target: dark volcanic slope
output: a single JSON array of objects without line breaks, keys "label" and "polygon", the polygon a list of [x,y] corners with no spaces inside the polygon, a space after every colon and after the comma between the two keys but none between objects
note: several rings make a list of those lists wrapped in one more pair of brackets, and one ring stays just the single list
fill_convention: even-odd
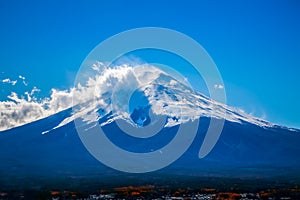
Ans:
[{"label": "dark volcanic slope", "polygon": [[[300,131],[291,130],[277,126],[270,128],[262,127],[248,123],[237,123],[226,121],[221,137],[215,147],[209,155],[203,159],[198,159],[198,153],[208,126],[210,118],[201,118],[197,135],[193,143],[186,153],[173,164],[159,171],[144,175],[132,175],[116,171],[105,166],[91,156],[80,141],[73,122],[43,135],[42,132],[58,124],[61,120],[70,115],[71,110],[66,110],[45,119],[0,133],[0,184],[4,186],[20,184],[24,186],[24,181],[33,180],[51,180],[55,182],[55,178],[63,179],[83,177],[90,179],[100,178],[103,184],[114,183],[119,184],[120,182],[113,178],[117,176],[126,178],[131,177],[145,181],[157,178],[161,181],[165,178],[182,176],[186,178],[191,176],[202,177],[212,176],[219,177],[255,178],[260,177],[289,177],[294,178],[300,175],[300,144]],[[178,126],[165,128],[156,135],[148,139],[138,139],[121,132],[114,122],[103,127],[111,141],[127,150],[137,152],[145,152],[163,147],[175,136]]]}]

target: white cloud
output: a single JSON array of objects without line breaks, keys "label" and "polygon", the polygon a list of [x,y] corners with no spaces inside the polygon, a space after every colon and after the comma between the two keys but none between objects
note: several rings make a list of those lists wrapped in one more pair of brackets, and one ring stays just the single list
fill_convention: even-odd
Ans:
[{"label": "white cloud", "polygon": [[25,77],[21,75],[17,76],[21,79],[25,80]]},{"label": "white cloud", "polygon": [[28,123],[32,122],[37,120],[51,115],[68,108],[72,105],[72,99],[70,91],[64,91],[52,90],[50,98],[46,98],[39,101],[34,96],[35,91],[36,92],[40,90],[38,88],[34,87],[31,92],[25,92],[28,98],[21,97],[13,91],[7,98],[10,100],[0,102],[0,130],[4,130],[8,129]]},{"label": "white cloud", "polygon": [[16,85],[17,81],[18,80],[11,80],[8,78],[5,79],[4,80],[3,78],[2,83],[7,83],[13,85],[13,86]]},{"label": "white cloud", "polygon": [[[12,80],[9,78],[5,78],[7,79],[0,80],[0,82],[10,84],[14,86],[15,85],[18,83],[18,80]],[[18,78],[21,79],[22,83],[26,86],[28,86],[28,82],[27,84],[26,79],[24,76],[20,75],[19,74]]]},{"label": "white cloud", "polygon": [[216,89],[224,89],[224,86],[220,84],[215,84],[214,87]]},{"label": "white cloud", "polygon": [[28,86],[28,82],[27,84],[26,79],[24,76],[20,75],[18,76],[20,80],[21,79],[24,85],[27,86]]},{"label": "white cloud", "polygon": [[[52,89],[49,97],[39,100],[33,95],[40,90],[35,86],[31,91],[25,93],[25,97],[21,96],[16,93],[12,92],[8,97],[9,100],[0,102],[0,130],[5,130],[41,119],[71,107],[74,105],[81,104],[82,106],[77,108],[77,113],[73,113],[73,117],[84,116],[85,114],[87,121],[95,120],[100,116],[94,115],[96,109],[103,108],[108,108],[106,112],[110,111],[110,98],[113,92],[120,95],[129,91],[138,88],[141,83],[149,83],[157,78],[161,72],[160,70],[153,67],[149,70],[150,72],[145,73],[145,68],[150,66],[142,66],[134,71],[134,68],[126,65],[113,68],[107,68],[103,63],[99,62],[91,68],[94,70],[94,77],[90,77],[83,86],[79,84],[75,87],[65,90]],[[120,111],[127,111],[127,108],[120,107]],[[25,81],[25,77],[20,75],[19,78]],[[121,102],[117,105],[122,106]],[[121,97],[118,101],[122,101]]]},{"label": "white cloud", "polygon": [[17,97],[19,96],[15,93],[13,92],[7,97],[11,100],[0,102],[0,117],[1,115],[0,124],[0,130],[4,130],[10,128],[27,123],[31,122],[37,119],[38,119],[44,115],[44,109],[40,103],[36,102],[30,102],[24,99]]},{"label": "white cloud", "polygon": [[36,100],[34,101],[38,100],[34,97],[34,95],[36,92],[40,92],[40,88],[39,90],[35,85],[34,87],[31,91],[31,92],[26,91],[24,94],[26,95],[28,101]]},{"label": "white cloud", "polygon": [[105,69],[106,65],[102,62],[98,61],[96,63],[92,65],[92,68],[94,71],[101,72],[101,69],[102,71],[104,67]]},{"label": "white cloud", "polygon": [[170,79],[170,85],[174,85],[173,86],[177,84],[177,81],[176,81],[172,79],[171,81]]}]

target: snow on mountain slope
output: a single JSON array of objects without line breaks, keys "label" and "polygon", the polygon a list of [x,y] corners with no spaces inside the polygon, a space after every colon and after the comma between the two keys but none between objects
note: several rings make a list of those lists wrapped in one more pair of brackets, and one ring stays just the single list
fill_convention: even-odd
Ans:
[{"label": "snow on mountain slope", "polygon": [[[167,116],[166,127],[174,126],[183,123],[197,119],[202,116],[217,118],[239,123],[247,122],[266,127],[271,127],[273,124],[247,114],[241,110],[233,108],[213,100],[192,89],[187,82],[171,75],[154,66],[145,64],[136,66],[123,65],[112,68],[107,67],[104,63],[99,62],[93,65],[94,75],[88,77],[84,83],[79,83],[74,87],[66,91],[52,90],[50,98],[38,100],[32,96],[25,98],[13,93],[8,97],[10,100],[0,102],[1,113],[0,126],[0,130],[5,130],[35,121],[42,118],[52,115],[75,105],[71,116],[66,118],[57,126],[52,128],[55,129],[65,125],[77,118],[81,118],[87,123],[91,123],[97,121],[107,114],[111,113],[110,120],[102,123],[104,125],[113,121],[121,118],[134,125],[139,125],[131,117],[133,111],[141,106],[146,106],[155,115]],[[131,100],[138,91],[144,102],[138,102],[138,100]],[[136,107],[130,109],[130,101],[133,101]],[[46,133],[52,129],[42,132]],[[138,105],[142,103],[148,105]]]},{"label": "snow on mountain slope", "polygon": [[[97,121],[107,114],[111,113],[111,117],[109,121],[102,122],[102,126],[117,119],[124,119],[133,125],[139,125],[136,121],[132,120],[132,112],[136,109],[140,109],[144,107],[151,111],[154,115],[163,116],[167,116],[166,127],[174,126],[179,124],[198,119],[202,116],[217,118],[239,123],[247,122],[266,127],[271,127],[273,124],[247,114],[241,110],[231,107],[213,100],[195,91],[185,82],[173,77],[160,69],[153,66],[145,65],[134,67],[125,66],[119,66],[114,69],[105,69],[94,79],[89,79],[86,89],[87,91],[94,90],[94,93],[89,92],[90,97],[89,100],[83,103],[79,103],[74,107],[72,116],[64,120],[55,128],[60,127],[70,122],[76,118],[81,118],[88,123]],[[136,97],[137,92],[140,97]],[[76,98],[75,102],[79,102]],[[130,103],[131,99],[134,103]]]}]

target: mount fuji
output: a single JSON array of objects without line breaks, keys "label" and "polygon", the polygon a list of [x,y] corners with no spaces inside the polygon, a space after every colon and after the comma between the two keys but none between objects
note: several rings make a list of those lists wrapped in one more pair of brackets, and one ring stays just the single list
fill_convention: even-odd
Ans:
[{"label": "mount fuji", "polygon": [[[32,120],[23,124],[4,129],[0,133],[0,187],[7,188],[42,187],[46,185],[56,185],[57,180],[63,180],[69,184],[75,180],[97,180],[104,184],[119,184],[122,177],[127,180],[134,176],[134,180],[150,181],[178,176],[187,177],[207,177],[252,178],[288,177],[292,179],[300,176],[300,130],[280,126],[252,116],[240,110],[215,101],[192,89],[188,85],[157,68],[146,66],[135,68],[127,66],[122,66],[115,69],[103,69],[94,79],[89,78],[86,85],[79,85],[68,92],[72,97],[73,107],[67,104],[54,112],[50,112],[53,100],[44,101],[42,106],[44,115],[36,120]],[[168,166],[155,172],[134,175],[117,171],[108,167],[95,159],[84,146],[78,134],[77,129],[76,119],[81,119],[83,126],[82,130],[88,130],[96,125],[100,127],[105,133],[107,138],[116,145],[127,151],[141,153],[159,150],[171,141],[175,136],[179,128],[183,124],[189,123],[198,127],[196,135],[191,145],[180,158]],[[199,150],[203,142],[212,119],[217,120],[225,120],[221,135],[216,144],[209,154],[203,158],[199,159]],[[119,126],[119,120],[140,131],[154,123],[158,123],[161,127],[157,134],[147,138],[141,138],[126,134]],[[37,100],[32,99],[26,104],[37,103]],[[14,103],[20,104],[21,100]],[[64,101],[69,102],[69,98]]]}]

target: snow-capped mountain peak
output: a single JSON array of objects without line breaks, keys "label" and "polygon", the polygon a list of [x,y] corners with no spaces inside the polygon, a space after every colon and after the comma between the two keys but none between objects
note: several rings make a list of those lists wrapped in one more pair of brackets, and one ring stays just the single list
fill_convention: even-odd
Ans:
[{"label": "snow-capped mountain peak", "polygon": [[184,123],[198,119],[202,116],[228,120],[229,121],[239,123],[247,122],[265,127],[273,126],[273,124],[258,118],[252,116],[239,109],[234,108],[218,102],[196,91],[185,82],[177,79],[158,68],[148,65],[144,65],[132,67],[125,65],[112,68],[105,68],[93,78],[89,78],[86,86],[80,86],[80,92],[85,96],[84,101],[75,96],[73,100],[76,104],[73,108],[72,115],[61,122],[55,129],[64,125],[72,121],[77,118],[80,118],[88,124],[98,121],[104,117],[108,120],[101,120],[100,126],[106,125],[118,119],[122,119],[135,126],[146,126],[151,123],[151,116],[164,116],[166,120],[165,127],[169,127]]}]

